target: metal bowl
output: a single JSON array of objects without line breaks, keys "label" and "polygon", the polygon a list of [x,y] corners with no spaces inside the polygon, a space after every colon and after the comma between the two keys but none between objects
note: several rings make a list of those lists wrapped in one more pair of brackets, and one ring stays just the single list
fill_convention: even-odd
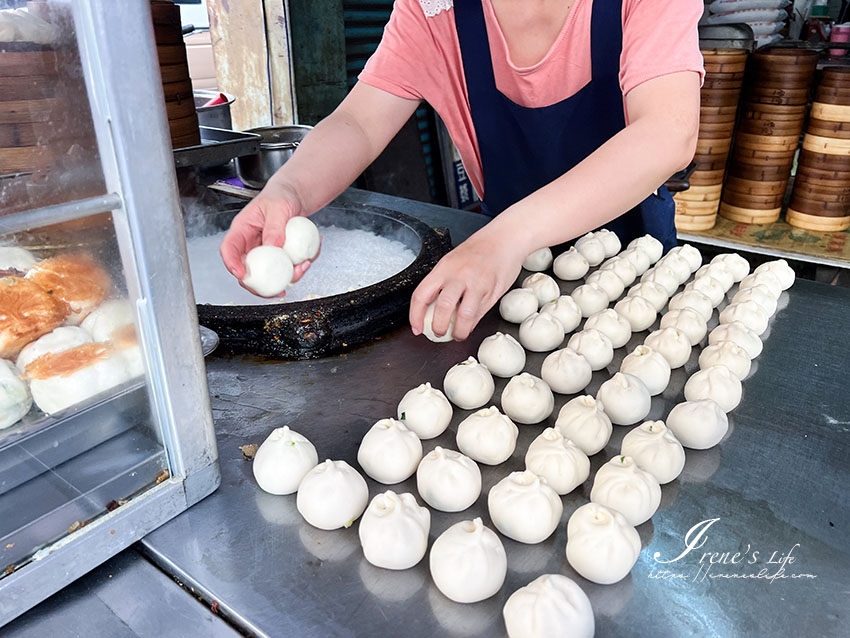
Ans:
[{"label": "metal bowl", "polygon": [[[197,114],[200,126],[232,130],[231,107],[235,100],[235,97],[228,93],[217,91],[197,89],[193,91],[193,95]],[[208,101],[219,96],[221,94],[227,98],[227,101],[220,104],[208,106],[204,106]]]},{"label": "metal bowl", "polygon": [[252,188],[259,189],[263,188],[270,177],[290,158],[301,141],[313,127],[304,125],[288,125],[286,126],[271,126],[254,128],[246,131],[260,135],[262,139],[259,153],[236,158],[236,167],[238,176],[243,183]]}]

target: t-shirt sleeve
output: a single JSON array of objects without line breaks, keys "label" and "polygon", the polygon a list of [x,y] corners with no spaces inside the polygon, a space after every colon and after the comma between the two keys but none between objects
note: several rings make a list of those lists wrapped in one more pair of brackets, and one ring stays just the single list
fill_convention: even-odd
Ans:
[{"label": "t-shirt sleeve", "polygon": [[376,51],[368,60],[358,79],[371,86],[381,89],[399,97],[410,99],[423,99],[422,88],[417,81],[426,75],[425,70],[429,60],[433,60],[435,53],[433,45],[434,39],[427,24],[427,20],[418,0],[395,0],[390,19],[384,30],[382,38]]},{"label": "t-shirt sleeve", "polygon": [[620,82],[623,95],[645,81],[673,73],[691,71],[699,73],[701,82],[704,75],[703,60],[699,47],[698,22],[702,15],[704,6],[702,0],[624,0],[623,43],[620,65]]}]

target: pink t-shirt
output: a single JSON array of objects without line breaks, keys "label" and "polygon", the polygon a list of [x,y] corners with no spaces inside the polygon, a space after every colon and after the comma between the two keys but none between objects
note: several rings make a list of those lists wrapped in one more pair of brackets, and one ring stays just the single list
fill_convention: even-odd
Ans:
[{"label": "pink t-shirt", "polygon": [[[451,0],[395,0],[393,11],[380,44],[359,76],[359,80],[400,97],[426,100],[442,118],[459,152],[476,192],[483,194],[482,165],[468,100],[461,54]],[[482,0],[497,89],[512,101],[525,107],[538,108],[559,102],[577,93],[591,78],[591,49],[590,44],[592,0],[576,0],[559,35],[546,55],[532,67],[518,67],[510,60],[508,48],[490,0]],[[699,48],[697,23],[703,12],[702,0],[623,0],[623,47],[620,62],[620,84],[624,97],[633,88],[648,80],[676,72],[691,71],[703,74],[703,60]]]}]

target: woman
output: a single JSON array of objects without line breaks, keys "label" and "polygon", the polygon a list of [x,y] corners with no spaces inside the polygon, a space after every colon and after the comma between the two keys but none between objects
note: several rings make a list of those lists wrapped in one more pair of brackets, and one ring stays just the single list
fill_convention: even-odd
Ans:
[{"label": "woman", "polygon": [[[242,256],[259,243],[282,245],[286,220],[295,215],[310,215],[343,191],[378,155],[424,99],[432,105],[446,123],[472,181],[493,220],[443,258],[412,294],[409,317],[414,334],[421,334],[426,307],[435,301],[434,333],[443,335],[455,310],[454,338],[464,340],[483,316],[516,279],[525,256],[540,248],[565,242],[606,224],[626,241],[648,231],[670,248],[675,241],[672,200],[661,184],[688,164],[694,152],[699,120],[699,90],[703,71],[696,26],[704,5],[697,0],[397,0],[380,45],[344,102],[309,134],[294,155],[234,220],[220,250],[231,274],[243,277]],[[295,269],[299,278],[310,264]]]}]

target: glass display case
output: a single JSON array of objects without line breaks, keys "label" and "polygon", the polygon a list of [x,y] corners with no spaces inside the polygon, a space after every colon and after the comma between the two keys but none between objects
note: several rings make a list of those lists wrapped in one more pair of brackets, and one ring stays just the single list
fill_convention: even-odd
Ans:
[{"label": "glass display case", "polygon": [[0,15],[0,627],[215,490],[220,480],[196,311],[190,281],[168,124],[148,0],[55,0],[12,3]]}]

